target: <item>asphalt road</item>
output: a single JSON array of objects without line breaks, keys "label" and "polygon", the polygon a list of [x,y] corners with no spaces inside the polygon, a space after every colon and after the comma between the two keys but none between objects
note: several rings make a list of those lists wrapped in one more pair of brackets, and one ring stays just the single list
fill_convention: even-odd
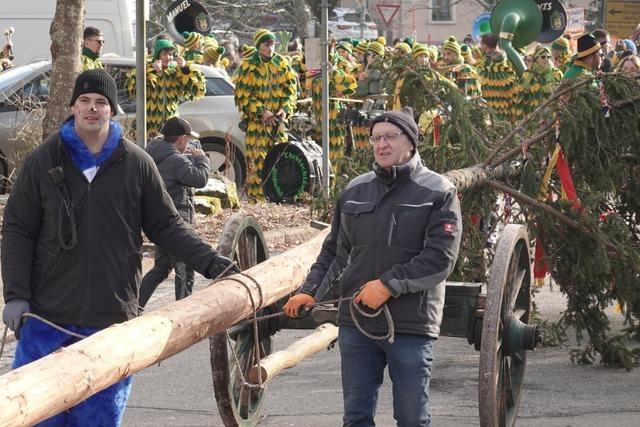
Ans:
[{"label": "asphalt road", "polygon": [[[640,369],[629,372],[597,365],[585,366],[572,364],[569,358],[569,346],[537,349],[529,356],[518,426],[599,426],[640,427],[640,406],[638,399],[640,388]],[[222,426],[213,395],[209,361],[208,345],[205,341],[168,360],[136,374],[124,426]],[[291,426],[320,427],[341,425],[342,404],[338,350],[324,351],[283,373],[268,384],[260,426]],[[442,337],[437,343],[431,390],[434,426],[478,426],[478,353],[462,339]],[[561,294],[546,288],[535,299],[544,319],[555,319],[563,309],[564,301]],[[378,426],[393,426],[390,379],[386,378],[380,393],[377,422]],[[281,349],[309,332],[305,331],[285,330],[276,334],[274,350]],[[621,327],[622,317],[610,311],[610,316],[615,327]]]},{"label": "asphalt road", "polygon": [[[529,356],[518,425],[536,427],[595,426],[640,427],[640,406],[638,399],[640,388],[640,368],[630,372],[596,365],[586,366],[571,364],[568,352],[570,346],[537,349]],[[124,427],[162,426],[222,426],[213,395],[207,340],[174,357],[135,375],[132,395],[125,416]],[[341,425],[342,401],[340,383],[338,350],[322,352],[281,374],[268,385],[260,426],[291,426],[320,427]],[[462,339],[443,337],[438,339],[431,391],[434,426],[478,426],[478,353]],[[535,299],[544,319],[556,319],[564,304],[562,295],[545,288]],[[377,421],[378,426],[393,426],[390,380],[386,378],[380,393]],[[274,350],[280,349],[309,332],[286,330],[276,334]],[[167,280],[159,287],[150,304],[151,309],[158,306],[159,298],[174,293],[172,280]],[[10,344],[0,362],[0,373],[7,371],[15,345]],[[622,317],[610,311],[610,317],[614,326],[621,327]],[[200,280],[196,287],[204,285],[204,280]]]}]

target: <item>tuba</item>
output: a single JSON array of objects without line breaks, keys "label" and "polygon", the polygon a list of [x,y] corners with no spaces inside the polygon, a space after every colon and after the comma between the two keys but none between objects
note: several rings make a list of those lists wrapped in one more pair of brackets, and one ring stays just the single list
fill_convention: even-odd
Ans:
[{"label": "tuba", "polygon": [[536,40],[543,43],[551,42],[562,35],[566,26],[566,12],[559,0],[503,0],[492,9],[490,21],[492,31],[499,36],[499,45],[506,53],[508,58],[514,65],[520,76],[526,68],[523,60],[515,49],[525,47]]},{"label": "tuba", "polygon": [[193,0],[176,0],[167,9],[165,16],[165,26],[168,32],[178,44],[183,45],[184,41],[183,32],[196,32],[205,35],[211,34],[212,26],[211,17],[202,4]]}]

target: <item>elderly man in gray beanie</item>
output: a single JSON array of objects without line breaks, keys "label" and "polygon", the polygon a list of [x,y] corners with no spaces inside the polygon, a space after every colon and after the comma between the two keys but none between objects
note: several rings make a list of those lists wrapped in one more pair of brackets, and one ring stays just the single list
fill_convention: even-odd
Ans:
[{"label": "elderly man in gray beanie", "polygon": [[[419,140],[417,127],[410,107],[400,111],[389,111],[373,119],[370,130],[370,141],[373,146],[375,161],[373,171],[357,177],[349,183],[338,199],[330,232],[315,263],[298,293],[290,298],[284,308],[289,317],[298,317],[301,309],[321,300],[330,283],[340,276],[340,294],[345,300],[340,304],[338,316],[345,426],[372,426],[384,370],[387,365],[393,384],[394,417],[399,426],[427,426],[431,424],[429,393],[434,344],[439,334],[443,311],[446,279],[455,265],[459,248],[462,222],[456,190],[450,181],[424,166],[417,149]],[[388,316],[374,316],[370,310],[385,311]]]}]

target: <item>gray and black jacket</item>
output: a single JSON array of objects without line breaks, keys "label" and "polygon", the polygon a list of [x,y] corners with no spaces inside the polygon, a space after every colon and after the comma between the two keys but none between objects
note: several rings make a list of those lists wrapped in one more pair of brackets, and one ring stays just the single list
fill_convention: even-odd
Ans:
[{"label": "gray and black jacket", "polygon": [[192,223],[195,210],[193,202],[193,188],[201,188],[206,185],[209,177],[210,167],[209,159],[206,155],[194,158],[188,157],[178,151],[175,146],[161,139],[154,139],[148,145],[146,149],[155,162],[169,194],[177,210],[185,221]]},{"label": "gray and black jacket", "polygon": [[[425,167],[417,152],[410,161],[387,172],[376,166],[375,170],[354,179],[341,194],[336,206],[331,231],[324,242],[319,256],[300,291],[315,296],[316,292],[341,271],[340,296],[350,297],[370,280],[380,279],[393,295],[387,303],[394,321],[396,333],[427,335],[435,337],[439,335],[445,296],[445,280],[454,268],[458,253],[462,226],[460,209],[455,187],[447,179]],[[358,321],[368,332],[380,335],[386,334],[387,325],[383,315],[372,319],[359,317]],[[349,312],[349,303],[340,305],[339,324],[353,325]]]}]

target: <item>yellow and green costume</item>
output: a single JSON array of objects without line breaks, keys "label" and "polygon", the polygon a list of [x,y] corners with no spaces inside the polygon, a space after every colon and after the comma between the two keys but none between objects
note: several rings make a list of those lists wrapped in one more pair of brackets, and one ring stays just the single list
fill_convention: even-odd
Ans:
[{"label": "yellow and green costume", "polygon": [[539,46],[534,53],[534,62],[531,69],[525,71],[522,76],[518,91],[516,106],[516,118],[519,120],[532,112],[549,97],[558,84],[562,79],[562,72],[553,66],[551,62],[549,66],[542,68],[536,61],[540,55],[551,55],[550,49]]},{"label": "yellow and green costume", "polygon": [[[172,42],[165,39],[157,39],[152,61],[146,65],[147,117],[147,136],[152,136],[158,133],[166,120],[174,116],[178,116],[178,106],[181,101],[199,99],[205,95],[206,84],[204,74],[198,70],[191,68],[189,63],[183,68],[177,67],[173,62],[159,73],[153,68],[153,64],[158,58],[159,53],[164,49],[173,48]],[[127,89],[131,95],[135,97],[136,73],[135,67],[130,73],[127,83]]]},{"label": "yellow and green costume", "polygon": [[[250,199],[255,200],[263,199],[261,173],[264,160],[270,148],[277,143],[288,141],[281,125],[276,130],[263,123],[262,118],[263,112],[267,110],[276,115],[279,110],[283,110],[288,118],[294,111],[296,106],[297,93],[297,82],[296,75],[286,58],[276,53],[268,60],[262,58],[256,50],[247,60],[243,60],[238,70],[234,95],[235,103],[247,122],[246,140],[247,192]],[[258,47],[267,38],[276,37],[267,30],[258,30],[254,38]]]},{"label": "yellow and green costume", "polygon": [[558,55],[556,61],[556,66],[563,74],[567,71],[570,65],[570,61],[572,56],[569,40],[564,37],[560,37],[554,41],[551,45],[551,49],[557,51]]},{"label": "yellow and green costume", "polygon": [[483,98],[489,107],[493,109],[496,119],[513,123],[515,119],[515,112],[514,105],[517,86],[519,80],[516,72],[507,58],[503,51],[496,50],[487,53],[477,67],[480,78]]},{"label": "yellow and green costume", "polygon": [[[335,161],[344,155],[346,128],[346,123],[339,123],[338,116],[339,112],[344,106],[341,101],[329,100],[329,156],[334,174],[338,173]],[[357,84],[355,78],[350,74],[336,67],[330,76],[329,89],[329,96],[335,98],[341,98],[351,95],[356,92]],[[321,103],[322,99],[322,79],[320,74],[312,79],[312,106],[318,125],[318,134],[321,135],[322,117]]]},{"label": "yellow and green costume", "polygon": [[193,63],[202,64],[204,61],[203,52],[200,47],[201,46],[202,36],[200,33],[194,32],[183,32],[184,42],[184,46],[185,50],[184,55],[185,60],[195,62]]},{"label": "yellow and green costume", "polygon": [[440,71],[443,75],[453,81],[465,96],[471,98],[482,98],[482,92],[478,73],[474,67],[465,63],[462,54],[461,47],[454,36],[450,36],[443,44],[442,51],[448,51],[455,55],[455,59],[453,63],[442,67]]},{"label": "yellow and green costume", "polygon": [[94,69],[104,69],[103,65],[100,60],[98,55],[90,49],[86,47],[82,47],[82,54],[81,58],[82,64],[82,70],[84,71]]}]

